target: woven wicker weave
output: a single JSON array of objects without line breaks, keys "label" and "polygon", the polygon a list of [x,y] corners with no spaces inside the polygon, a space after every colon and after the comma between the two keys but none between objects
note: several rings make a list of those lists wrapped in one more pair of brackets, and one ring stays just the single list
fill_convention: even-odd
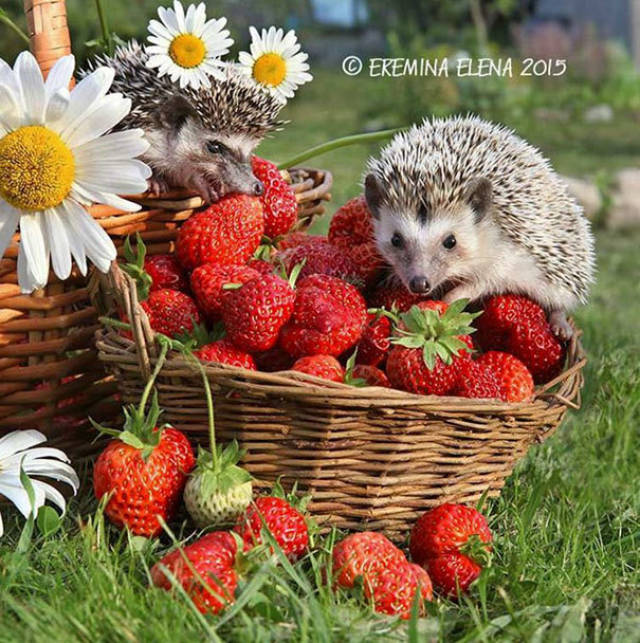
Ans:
[{"label": "woven wicker weave", "polygon": [[[121,409],[111,398],[116,389],[114,382],[107,379],[93,345],[93,336],[98,327],[97,314],[89,299],[87,281],[75,268],[70,279],[62,283],[51,272],[48,286],[28,296],[19,293],[16,268],[19,236],[17,234],[0,261],[0,435],[16,428],[37,428],[45,433],[53,443],[75,457],[91,454],[97,448],[92,442],[94,435],[87,422],[87,415],[105,420]],[[147,244],[148,254],[171,251],[179,223],[203,203],[200,199],[184,193],[172,193],[155,200],[140,195],[129,197],[143,205],[140,212],[126,213],[107,206],[93,206],[89,211],[120,247],[128,234],[139,232]],[[58,58],[71,52],[64,0],[25,0],[25,9],[32,49],[45,74]],[[284,173],[296,193],[299,210],[299,226],[305,227],[314,216],[323,212],[323,201],[330,199],[331,173],[320,170],[296,168]]]},{"label": "woven wicker weave", "polygon": [[[380,529],[396,540],[403,538],[421,512],[444,501],[475,502],[484,493],[496,497],[516,463],[533,443],[544,441],[560,425],[568,407],[579,408],[582,370],[586,361],[576,332],[569,346],[566,371],[537,391],[533,403],[509,404],[491,401],[421,396],[384,388],[356,388],[293,372],[265,373],[215,365],[205,367],[215,395],[216,425],[221,440],[237,439],[247,452],[243,465],[264,485],[282,476],[285,484],[296,480],[313,495],[310,510],[317,521],[349,529]],[[110,274],[94,281],[92,288],[98,307],[124,310],[133,322],[133,340],[123,337],[117,330],[106,328],[97,334],[99,357],[115,376],[124,400],[136,401],[155,362],[154,334],[138,302],[132,281],[115,265]],[[157,384],[165,420],[186,431],[195,442],[207,441],[207,415],[201,375],[181,356],[173,353],[161,371]]]}]

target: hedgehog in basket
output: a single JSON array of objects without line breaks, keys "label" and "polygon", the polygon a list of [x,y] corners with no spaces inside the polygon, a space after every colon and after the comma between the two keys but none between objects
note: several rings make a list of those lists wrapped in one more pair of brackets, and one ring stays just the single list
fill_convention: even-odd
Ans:
[{"label": "hedgehog in basket", "polygon": [[[262,196],[230,195],[191,216],[180,229],[175,254],[161,258],[139,256],[126,270],[147,283],[148,298],[142,303],[153,329],[168,335],[191,334],[200,343],[195,354],[203,361],[254,370],[291,371],[343,384],[397,388],[414,394],[449,395],[528,403],[536,385],[552,381],[564,368],[571,328],[562,315],[584,299],[593,274],[593,245],[587,222],[539,153],[507,131],[474,118],[428,122],[396,137],[369,166],[364,194],[346,203],[334,215],[326,238],[295,230],[295,204],[290,188],[268,161],[255,158],[258,167],[275,172]],[[272,237],[270,246],[260,245],[267,226]],[[180,302],[168,304],[167,287]],[[572,261],[562,261],[571,243]]]}]

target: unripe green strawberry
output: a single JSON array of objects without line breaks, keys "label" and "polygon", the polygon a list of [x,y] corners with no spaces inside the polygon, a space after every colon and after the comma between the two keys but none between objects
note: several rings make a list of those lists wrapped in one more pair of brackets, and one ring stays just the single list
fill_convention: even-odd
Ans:
[{"label": "unripe green strawberry", "polygon": [[[252,499],[252,484],[250,474],[234,464],[225,463],[225,460],[237,460],[239,454],[237,444],[234,440],[223,452],[218,446],[218,456],[219,462],[223,463],[223,468],[216,474],[209,465],[204,464],[200,459],[203,453],[211,461],[210,453],[203,451],[199,455],[197,468],[189,478],[185,487],[183,497],[187,511],[198,527],[220,527],[233,524],[249,505]],[[235,453],[225,454],[231,448]]]}]

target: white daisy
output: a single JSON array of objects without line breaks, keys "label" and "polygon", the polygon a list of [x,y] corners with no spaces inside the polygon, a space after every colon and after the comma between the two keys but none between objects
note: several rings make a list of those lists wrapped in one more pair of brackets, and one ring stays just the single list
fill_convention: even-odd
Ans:
[{"label": "white daisy", "polygon": [[[55,504],[64,513],[66,505],[65,497],[53,486],[38,479],[40,477],[50,478],[70,485],[75,495],[79,486],[78,476],[69,464],[69,460],[63,452],[54,448],[44,447],[32,448],[46,440],[43,434],[35,430],[26,430],[22,431],[13,431],[0,439],[0,494],[12,502],[26,519],[31,513],[35,517],[39,509],[48,500]],[[31,481],[35,496],[35,502],[33,508],[20,478],[20,467]],[[3,522],[0,514],[0,536],[3,536]]]},{"label": "white daisy", "polygon": [[159,7],[158,12],[160,20],[151,20],[148,27],[150,34],[148,41],[152,44],[146,48],[149,58],[146,64],[150,68],[158,68],[160,77],[168,74],[173,82],[179,81],[181,89],[189,86],[197,89],[201,86],[210,87],[209,76],[224,80],[224,62],[219,59],[228,52],[233,41],[228,30],[224,28],[226,24],[226,18],[206,20],[205,4],[190,5],[185,12],[180,0],[174,0],[174,9]]},{"label": "white daisy", "polygon": [[117,255],[113,242],[83,206],[93,203],[103,203],[128,211],[138,210],[139,206],[116,195],[144,192],[151,172],[147,165],[134,158],[149,148],[141,129],[105,134],[130,112],[131,101],[120,94],[107,94],[115,73],[110,68],[99,68],[79,82],[71,92],[67,89],[74,70],[74,56],[62,57],[51,70],[45,83],[35,58],[28,52],[23,52],[17,58],[13,69],[0,58],[0,257],[4,253],[19,225],[20,231],[18,262],[18,280],[23,292],[28,293],[47,284],[50,259],[55,275],[64,280],[70,275],[72,256],[82,273],[87,274],[87,257],[104,273]]},{"label": "white daisy", "polygon": [[250,27],[251,39],[250,52],[239,52],[239,63],[242,71],[270,91],[279,95],[285,99],[293,97],[296,89],[301,85],[312,80],[312,75],[308,73],[307,54],[299,51],[301,47],[293,30],[284,34],[283,30],[272,26],[268,30],[263,29],[260,35],[254,27]]}]

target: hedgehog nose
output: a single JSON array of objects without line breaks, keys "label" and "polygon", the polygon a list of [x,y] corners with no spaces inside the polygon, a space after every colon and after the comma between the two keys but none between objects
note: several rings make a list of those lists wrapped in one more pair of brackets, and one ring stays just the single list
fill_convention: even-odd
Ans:
[{"label": "hedgehog nose", "polygon": [[409,285],[412,292],[416,294],[424,294],[428,292],[430,288],[428,280],[423,276],[419,276],[411,278]]},{"label": "hedgehog nose", "polygon": [[262,182],[260,181],[256,181],[253,186],[253,194],[256,196],[261,196],[264,192],[264,186]]}]

